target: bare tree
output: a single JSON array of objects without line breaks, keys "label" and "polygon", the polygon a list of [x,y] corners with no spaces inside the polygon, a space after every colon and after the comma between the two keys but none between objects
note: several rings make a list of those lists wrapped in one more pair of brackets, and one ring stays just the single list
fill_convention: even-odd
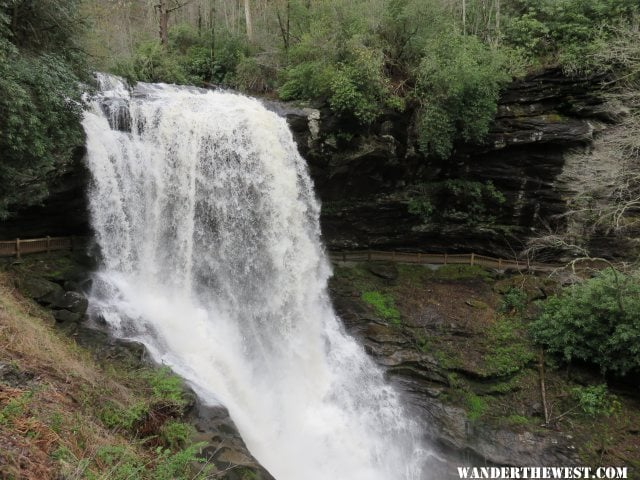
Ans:
[{"label": "bare tree", "polygon": [[253,29],[250,0],[244,0],[244,8],[246,27],[246,31],[249,42],[253,42],[254,38]]},{"label": "bare tree", "polygon": [[169,0],[159,0],[159,4],[155,5],[154,7],[158,13],[159,25],[159,35],[161,44],[164,48],[168,48],[168,27],[170,14],[175,11],[182,8],[190,3],[190,1],[186,1],[182,3],[176,3],[171,6]]}]

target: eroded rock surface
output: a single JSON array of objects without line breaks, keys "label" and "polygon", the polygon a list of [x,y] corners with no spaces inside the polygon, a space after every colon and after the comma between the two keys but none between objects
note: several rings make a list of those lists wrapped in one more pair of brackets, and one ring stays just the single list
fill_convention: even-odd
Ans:
[{"label": "eroded rock surface", "polygon": [[[510,288],[511,280],[491,281],[480,279],[447,280],[425,270],[424,278],[418,267],[411,267],[411,277],[408,282],[406,270],[396,284],[379,277],[367,276],[362,272],[377,270],[376,265],[365,264],[340,267],[331,282],[331,298],[348,331],[362,342],[366,350],[386,372],[389,379],[404,392],[414,416],[424,427],[428,441],[448,463],[447,475],[456,479],[455,466],[504,465],[511,466],[581,464],[573,439],[565,433],[551,429],[505,425],[482,418],[474,418],[463,396],[511,402],[507,388],[503,393],[502,386],[516,390],[522,387],[488,369],[484,358],[488,349],[486,333],[494,320],[496,292]],[[391,292],[402,315],[401,323],[386,321],[362,300],[361,292],[376,288]],[[532,396],[524,396],[522,417],[526,415],[543,423],[534,377]],[[541,278],[527,287],[533,297],[539,295],[544,282]]]}]

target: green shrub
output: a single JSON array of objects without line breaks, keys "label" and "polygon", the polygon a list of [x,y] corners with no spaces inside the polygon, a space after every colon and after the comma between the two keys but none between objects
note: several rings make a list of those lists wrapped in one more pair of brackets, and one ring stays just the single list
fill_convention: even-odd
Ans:
[{"label": "green shrub", "polygon": [[236,87],[243,91],[253,93],[265,93],[271,91],[275,88],[275,76],[272,70],[258,63],[256,57],[243,57],[236,67],[234,78],[234,83]]},{"label": "green shrub", "polygon": [[13,419],[23,414],[25,411],[33,395],[33,391],[29,391],[9,400],[5,406],[0,411],[0,425],[5,425],[11,423]]},{"label": "green shrub", "polygon": [[129,448],[119,445],[107,445],[99,448],[96,453],[96,460],[110,467],[109,474],[109,478],[115,480],[142,479],[146,477],[146,470],[144,461]]},{"label": "green shrub", "polygon": [[151,369],[142,374],[151,389],[151,395],[152,399],[167,402],[174,403],[183,406],[187,404],[187,400],[182,379],[173,373],[169,367],[160,367],[162,368]]},{"label": "green shrub", "polygon": [[194,79],[190,77],[175,56],[165,50],[158,41],[154,40],[139,44],[133,57],[127,60],[123,60],[116,64],[113,70],[115,74],[122,76],[133,82],[139,81],[150,82],[160,82],[180,84],[185,84],[192,83]]},{"label": "green shrub", "polygon": [[328,96],[328,86],[332,81],[335,71],[332,67],[319,62],[307,62],[291,66],[284,71],[281,81],[281,85],[278,91],[280,98],[284,100],[304,99],[324,97]]},{"label": "green shrub", "polygon": [[173,450],[175,450],[188,444],[194,432],[194,427],[190,424],[173,420],[171,420],[164,423],[161,428],[161,436],[164,444]]},{"label": "green shrub", "polygon": [[531,324],[531,330],[536,341],[567,362],[579,360],[597,365],[603,373],[610,373],[622,376],[640,370],[640,280],[636,274],[625,274],[610,268],[599,272],[595,277],[568,288],[559,295],[549,298],[543,305],[543,310],[538,319]]},{"label": "green shrub", "polygon": [[194,464],[205,463],[205,459],[201,458],[198,454],[204,444],[194,444],[174,453],[170,449],[156,448],[156,455],[158,459],[151,477],[155,480],[203,480],[209,477],[210,471],[213,469],[208,465],[197,467],[197,473],[194,474]]},{"label": "green shrub", "polygon": [[620,404],[614,395],[609,394],[606,385],[602,384],[600,385],[581,387],[576,387],[571,390],[571,396],[577,403],[582,413],[592,417],[601,416],[599,415],[609,416],[619,410]]},{"label": "green shrub", "polygon": [[500,305],[498,311],[502,313],[508,313],[521,314],[526,309],[527,303],[527,294],[519,288],[511,287],[504,294]]},{"label": "green shrub", "polygon": [[373,307],[374,311],[384,319],[389,321],[394,324],[399,324],[401,319],[400,314],[395,304],[395,301],[392,295],[376,291],[367,291],[362,294],[362,300]]},{"label": "green shrub", "polygon": [[38,204],[47,194],[47,179],[56,175],[58,169],[62,171],[70,163],[77,148],[83,144],[84,136],[80,123],[82,108],[80,100],[83,88],[81,84],[82,77],[76,72],[76,68],[61,54],[50,53],[20,52],[6,44],[9,50],[2,52],[3,39],[0,37],[0,150],[1,154],[0,169],[0,220],[8,216],[11,207]]},{"label": "green shrub", "polygon": [[505,418],[505,422],[509,425],[515,426],[519,426],[528,425],[531,421],[529,418],[518,414],[513,414],[511,415],[510,415]]},{"label": "green shrub", "polygon": [[139,423],[148,411],[148,406],[143,403],[136,403],[129,407],[123,407],[108,400],[98,412],[98,416],[106,427],[112,429],[122,429],[128,431],[133,431],[136,424]]},{"label": "green shrub", "polygon": [[469,225],[495,222],[497,215],[506,201],[505,196],[497,189],[491,181],[483,182],[472,181],[461,179],[451,179],[446,181],[417,184],[410,187],[408,195],[408,211],[413,214],[422,216],[424,222],[445,223],[465,223]]},{"label": "green shrub", "polygon": [[483,140],[495,115],[500,88],[510,79],[505,57],[498,51],[492,50],[473,36],[467,36],[451,33],[445,36],[433,39],[428,43],[416,72],[416,96],[421,105],[417,127],[418,139],[421,150],[426,154],[441,158],[448,158],[457,141],[476,142]]},{"label": "green shrub", "polygon": [[518,0],[512,3],[505,27],[505,42],[519,49],[533,61],[537,58],[545,61],[558,62],[573,73],[592,70],[597,67],[593,62],[592,51],[599,49],[606,49],[606,42],[640,10],[636,0]]}]

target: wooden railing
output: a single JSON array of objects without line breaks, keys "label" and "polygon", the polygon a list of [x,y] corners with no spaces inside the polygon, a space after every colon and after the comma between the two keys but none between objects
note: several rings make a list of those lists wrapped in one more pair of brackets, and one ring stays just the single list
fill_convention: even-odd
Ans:
[{"label": "wooden railing", "polygon": [[451,265],[474,265],[501,270],[532,271],[552,271],[563,266],[561,264],[539,263],[532,263],[515,259],[502,259],[471,253],[459,254],[437,253],[422,253],[378,251],[354,251],[330,252],[331,261],[346,262],[379,261],[387,261],[410,264]]},{"label": "wooden railing", "polygon": [[61,250],[73,250],[75,237],[43,237],[45,238],[25,239],[17,239],[9,241],[0,241],[0,256],[14,256],[19,259],[23,254],[40,253]]},{"label": "wooden railing", "polygon": [[[481,255],[474,253],[457,254],[439,253],[419,253],[390,251],[361,250],[357,251],[333,251],[329,253],[331,261],[341,262],[388,261],[409,264],[440,265],[476,265],[499,270],[532,271],[552,271],[562,267],[562,264],[542,263],[534,263],[513,259],[504,259]],[[18,239],[7,241],[0,241],[0,256],[14,256],[18,258],[25,254],[40,253],[62,250],[73,250],[74,246],[80,242],[81,237],[46,237],[31,239]],[[603,268],[609,265],[605,262],[596,261],[582,262],[581,268]]]}]

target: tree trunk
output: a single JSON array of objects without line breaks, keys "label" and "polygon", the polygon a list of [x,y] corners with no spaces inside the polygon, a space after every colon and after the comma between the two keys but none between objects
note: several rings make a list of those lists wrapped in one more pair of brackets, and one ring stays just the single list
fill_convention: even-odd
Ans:
[{"label": "tree trunk", "polygon": [[496,15],[495,19],[496,33],[496,43],[499,44],[500,42],[500,22],[501,18],[500,17],[500,0],[496,0]]},{"label": "tree trunk", "polygon": [[246,23],[246,31],[249,42],[253,42],[254,38],[253,37],[253,28],[251,14],[250,4],[250,0],[244,0],[245,19]]},{"label": "tree trunk", "polygon": [[159,33],[161,45],[165,48],[169,47],[168,46],[168,31],[169,9],[168,0],[161,0],[157,7],[159,11]]},{"label": "tree trunk", "polygon": [[463,31],[463,35],[466,35],[466,0],[462,0],[462,19]]},{"label": "tree trunk", "polygon": [[285,52],[288,52],[290,44],[290,0],[286,0],[286,18],[284,22],[280,13],[279,8],[276,7],[276,14],[277,18],[283,41]]},{"label": "tree trunk", "polygon": [[550,421],[550,417],[547,404],[546,391],[545,377],[545,373],[544,362],[545,364],[544,356],[544,352],[542,348],[540,348],[539,353],[539,376],[540,384],[541,400],[542,402],[545,421],[545,425],[548,425]]}]

